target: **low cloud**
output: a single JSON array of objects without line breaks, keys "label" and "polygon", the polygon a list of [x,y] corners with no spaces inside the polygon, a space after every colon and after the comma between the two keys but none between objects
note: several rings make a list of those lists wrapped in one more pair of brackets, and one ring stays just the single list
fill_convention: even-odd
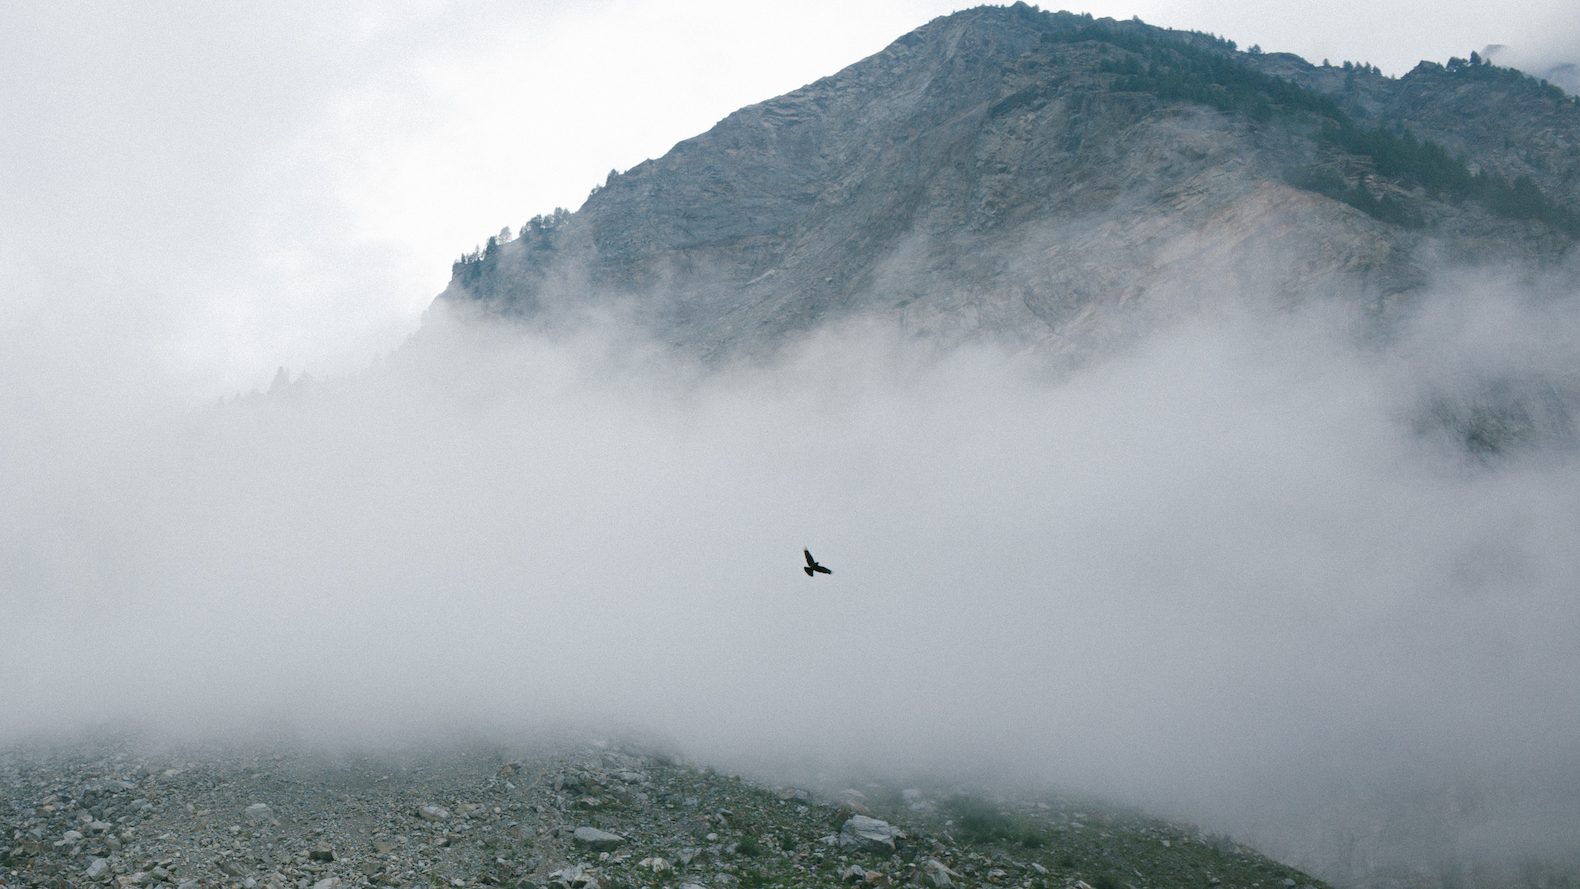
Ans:
[{"label": "low cloud", "polygon": [[[1336,877],[1390,864],[1435,866],[1483,845],[1510,856],[1574,849],[1580,650],[1576,644],[1580,470],[1564,435],[1511,435],[1489,451],[1470,449],[1454,419],[1486,401],[1551,390],[1560,427],[1580,376],[1573,302],[1537,300],[1489,283],[1429,301],[1382,346],[1359,337],[1346,309],[1207,313],[1070,374],[985,347],[936,354],[882,329],[854,325],[812,336],[770,364],[698,368],[624,333],[547,338],[435,313],[414,341],[362,374],[318,381],[288,376],[271,390],[194,412],[123,391],[65,401],[30,395],[31,421],[5,438],[0,578],[7,618],[0,626],[0,742],[118,727],[177,737],[288,731],[327,744],[577,728],[664,736],[694,757],[737,767],[953,775],[1095,793],[1232,832]],[[835,573],[809,580],[799,568],[805,546]],[[1407,825],[1406,836],[1378,840],[1377,825]]]}]

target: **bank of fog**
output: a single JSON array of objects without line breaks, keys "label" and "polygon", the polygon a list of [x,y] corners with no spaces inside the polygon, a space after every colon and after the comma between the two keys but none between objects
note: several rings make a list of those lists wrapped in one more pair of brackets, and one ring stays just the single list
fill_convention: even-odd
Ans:
[{"label": "bank of fog", "polygon": [[[763,768],[946,774],[1092,792],[1233,832],[1310,863],[1340,850],[1418,862],[1483,846],[1523,852],[1575,847],[1580,786],[1572,741],[1580,727],[1577,475],[1559,409],[1539,436],[1508,425],[1502,447],[1473,447],[1478,405],[1515,390],[1563,400],[1578,379],[1573,308],[1481,292],[1438,301],[1380,345],[1337,309],[1268,317],[1228,312],[1175,327],[1105,361],[1054,376],[1034,360],[981,348],[934,355],[876,329],[853,327],[816,336],[773,364],[699,369],[623,333],[551,339],[438,316],[382,365],[349,379],[291,382],[199,411],[95,407],[93,398],[30,405],[31,428],[10,438],[3,552],[8,619],[0,626],[0,708],[10,740],[110,726],[195,734],[281,731],[333,744],[569,727],[665,737],[698,759]],[[803,546],[834,572],[805,577]]]}]

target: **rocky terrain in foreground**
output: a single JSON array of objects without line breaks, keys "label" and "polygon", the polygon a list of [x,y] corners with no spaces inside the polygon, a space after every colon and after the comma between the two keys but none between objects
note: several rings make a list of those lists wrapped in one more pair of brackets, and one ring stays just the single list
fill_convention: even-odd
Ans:
[{"label": "rocky terrain in foreground", "polygon": [[615,887],[889,886],[1132,889],[1221,886],[1225,889],[1312,889],[1321,883],[1243,847],[1178,825],[1059,798],[988,799],[951,789],[829,784],[828,789],[770,786],[618,746],[595,745],[514,751],[499,747],[326,756],[285,749],[188,748],[151,753],[123,745],[0,752],[0,888],[139,887],[265,889],[492,885],[524,889],[609,889]]}]

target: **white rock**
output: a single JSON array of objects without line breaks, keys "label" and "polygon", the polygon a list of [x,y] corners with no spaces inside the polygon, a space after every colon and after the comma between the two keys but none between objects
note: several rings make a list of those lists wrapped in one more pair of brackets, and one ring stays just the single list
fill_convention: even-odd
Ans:
[{"label": "white rock", "polygon": [[247,807],[244,811],[244,817],[250,821],[271,821],[274,815],[272,808],[264,803],[255,803]]},{"label": "white rock", "polygon": [[91,880],[98,880],[110,871],[110,865],[106,858],[96,857],[91,862],[85,870],[86,877]]},{"label": "white rock", "polygon": [[954,881],[960,879],[961,875],[936,859],[928,859],[925,864],[928,881],[937,889],[947,889],[956,885]]},{"label": "white rock", "polygon": [[860,815],[854,815],[842,825],[839,837],[841,847],[877,852],[893,852],[895,848],[895,839],[904,836],[903,832],[883,821]]},{"label": "white rock", "polygon": [[446,809],[442,807],[434,805],[425,805],[418,808],[418,814],[421,819],[427,821],[434,822],[446,820],[450,817],[450,812]]},{"label": "white rock", "polygon": [[337,889],[341,882],[338,877],[332,877],[319,880],[313,884],[312,889]]}]

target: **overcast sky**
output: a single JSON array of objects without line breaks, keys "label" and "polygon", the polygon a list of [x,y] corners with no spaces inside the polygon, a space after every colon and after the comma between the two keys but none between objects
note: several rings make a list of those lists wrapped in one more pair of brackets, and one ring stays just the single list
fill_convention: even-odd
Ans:
[{"label": "overcast sky", "polygon": [[[611,169],[624,170],[707,128],[737,107],[783,93],[873,53],[903,33],[958,7],[947,0],[825,0],[796,4],[647,0],[570,3],[419,0],[339,3],[18,2],[0,7],[0,331],[10,348],[77,360],[199,400],[265,385],[278,365],[323,376],[355,369],[403,341],[447,279],[450,260],[496,232],[560,205],[574,209]],[[1576,4],[1555,0],[1509,3],[1462,0],[1335,0],[1286,5],[1230,0],[1097,0],[1077,10],[1211,32],[1312,58],[1368,60],[1397,75],[1422,58],[1440,60],[1494,43],[1512,47],[1502,58],[1542,64],[1575,57]]]}]

